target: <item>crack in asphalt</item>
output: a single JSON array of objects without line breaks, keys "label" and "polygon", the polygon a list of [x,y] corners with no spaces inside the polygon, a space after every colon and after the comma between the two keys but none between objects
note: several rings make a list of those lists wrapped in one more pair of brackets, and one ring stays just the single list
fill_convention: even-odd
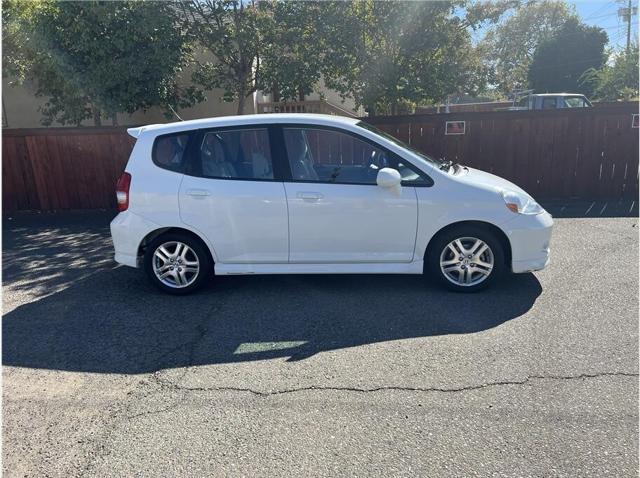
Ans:
[{"label": "crack in asphalt", "polygon": [[339,386],[320,386],[314,385],[303,387],[269,391],[261,391],[249,388],[235,387],[191,387],[183,386],[171,381],[163,379],[154,374],[154,380],[162,387],[176,390],[194,392],[236,392],[249,393],[256,396],[265,397],[311,391],[337,391],[361,393],[370,393],[386,391],[430,392],[449,393],[457,393],[478,390],[491,387],[514,385],[524,385],[537,380],[582,380],[595,378],[619,376],[624,377],[638,377],[639,373],[625,372],[601,372],[597,373],[584,373],[576,375],[531,375],[521,380],[510,380],[498,381],[452,388],[430,387],[385,386],[366,388]]}]

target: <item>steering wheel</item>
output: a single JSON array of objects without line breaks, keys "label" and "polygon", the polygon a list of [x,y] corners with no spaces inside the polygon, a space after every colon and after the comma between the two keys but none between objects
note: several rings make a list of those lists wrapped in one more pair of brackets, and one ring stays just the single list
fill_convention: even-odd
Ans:
[{"label": "steering wheel", "polygon": [[386,155],[384,152],[374,149],[371,153],[368,164],[368,168],[378,170],[383,168],[388,167],[388,160]]}]

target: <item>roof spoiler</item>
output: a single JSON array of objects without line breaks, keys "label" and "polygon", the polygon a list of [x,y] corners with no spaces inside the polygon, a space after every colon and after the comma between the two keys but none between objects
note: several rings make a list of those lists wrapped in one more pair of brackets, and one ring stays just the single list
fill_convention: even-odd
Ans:
[{"label": "roof spoiler", "polygon": [[134,138],[138,138],[143,131],[147,128],[151,126],[158,126],[156,125],[147,125],[145,126],[137,127],[133,128],[129,128],[127,129],[127,133]]}]

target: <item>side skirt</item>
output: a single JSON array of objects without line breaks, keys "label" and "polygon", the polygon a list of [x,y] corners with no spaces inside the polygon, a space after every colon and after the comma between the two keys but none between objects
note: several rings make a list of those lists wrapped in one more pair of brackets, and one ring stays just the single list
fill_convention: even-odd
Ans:
[{"label": "side skirt", "polygon": [[306,264],[299,263],[291,264],[230,264],[218,263],[214,265],[215,275],[261,274],[423,274],[423,260],[409,263],[350,263],[328,264],[324,263]]}]

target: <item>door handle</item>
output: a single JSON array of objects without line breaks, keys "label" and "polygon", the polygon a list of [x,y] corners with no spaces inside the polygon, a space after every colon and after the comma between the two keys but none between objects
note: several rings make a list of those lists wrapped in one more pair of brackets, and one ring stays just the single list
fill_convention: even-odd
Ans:
[{"label": "door handle", "polygon": [[209,196],[211,195],[210,191],[203,189],[186,189],[186,194],[190,196],[201,197]]},{"label": "door handle", "polygon": [[323,196],[321,193],[313,192],[298,192],[296,197],[303,199],[303,200],[316,201],[323,198]]}]

